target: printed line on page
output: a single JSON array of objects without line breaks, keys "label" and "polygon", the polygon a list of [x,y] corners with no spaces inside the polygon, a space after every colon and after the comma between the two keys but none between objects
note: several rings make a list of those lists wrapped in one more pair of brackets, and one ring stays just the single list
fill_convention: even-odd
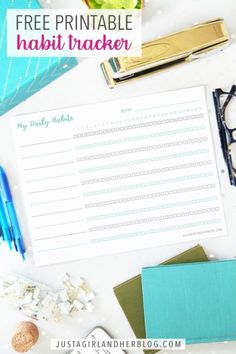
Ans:
[{"label": "printed line on page", "polygon": [[36,203],[32,203],[29,205],[33,206],[36,206],[46,204],[56,203],[66,201],[78,199],[82,198],[80,197],[82,196],[78,196],[74,197],[68,198],[59,199],[51,200],[47,200],[42,202]]},{"label": "printed line on page", "polygon": [[26,145],[21,145],[20,148],[24,148],[40,145],[51,144],[60,142],[69,141],[72,139],[70,138],[63,138],[65,139],[61,139],[55,140],[47,141],[35,143],[30,144]]},{"label": "printed line on page", "polygon": [[62,237],[77,235],[86,234],[86,231],[81,231],[79,232],[72,233],[68,234],[58,235],[43,237],[37,238],[35,238],[36,243],[38,241],[43,241],[48,239],[59,238],[64,238]]},{"label": "printed line on page", "polygon": [[61,154],[70,153],[74,151],[70,150],[65,150],[63,151],[59,151],[48,153],[37,155],[33,155],[21,157],[23,160],[27,159],[31,159],[43,157],[56,155]]},{"label": "printed line on page", "polygon": [[43,190],[28,192],[29,195],[41,193],[54,191],[59,190],[74,188],[76,188],[79,186],[77,185],[70,185],[72,186],[67,186],[59,187],[51,189]]},{"label": "printed line on page", "polygon": [[75,173],[71,173],[69,174],[61,175],[49,176],[47,177],[34,179],[30,180],[26,180],[26,183],[31,183],[41,181],[53,179],[62,178],[73,176],[74,176],[78,175]]},{"label": "printed line on page", "polygon": [[63,225],[67,225],[77,223],[81,223],[85,220],[79,219],[81,220],[77,220],[68,222],[53,224],[45,225],[38,227],[34,228],[36,229],[40,229],[48,227],[53,227]]},{"label": "printed line on page", "polygon": [[138,112],[148,110],[157,109],[161,109],[166,107],[167,108],[179,105],[183,105],[195,103],[199,103],[201,101],[199,100],[189,100],[191,101],[180,102],[171,104],[171,103],[167,105],[161,105],[155,106],[139,109],[134,110],[134,112]]},{"label": "printed line on page", "polygon": [[78,208],[74,209],[66,210],[54,212],[43,214],[36,215],[32,215],[32,218],[44,217],[46,216],[59,214],[70,213],[68,212],[79,211],[83,209],[81,208]]},{"label": "printed line on page", "polygon": [[73,161],[69,161],[71,162],[67,162],[55,164],[49,165],[39,166],[37,167],[24,169],[24,171],[27,171],[25,172],[39,169],[41,169],[55,167],[60,166],[72,164],[76,163]]}]

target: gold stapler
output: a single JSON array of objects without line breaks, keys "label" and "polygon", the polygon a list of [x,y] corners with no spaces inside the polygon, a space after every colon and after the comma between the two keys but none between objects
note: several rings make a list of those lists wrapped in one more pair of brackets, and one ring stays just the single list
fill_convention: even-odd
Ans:
[{"label": "gold stapler", "polygon": [[101,67],[107,83],[110,88],[114,88],[117,84],[141,77],[166,68],[179,63],[196,59],[213,50],[221,47],[229,42],[229,35],[225,23],[223,19],[218,19],[200,24],[199,24],[168,36],[160,38],[142,45],[142,56],[138,57],[113,57],[101,64]]}]

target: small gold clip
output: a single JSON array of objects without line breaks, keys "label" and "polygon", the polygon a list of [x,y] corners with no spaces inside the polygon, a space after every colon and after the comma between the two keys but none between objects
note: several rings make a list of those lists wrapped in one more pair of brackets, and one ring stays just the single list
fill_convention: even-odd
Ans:
[{"label": "small gold clip", "polygon": [[110,88],[114,88],[118,84],[124,82],[143,76],[145,76],[157,71],[162,70],[176,64],[186,61],[190,61],[198,58],[212,51],[220,48],[223,49],[222,46],[229,43],[229,35],[225,23],[223,19],[217,19],[212,21],[206,22],[189,28],[168,36],[149,42],[142,44],[142,57],[113,57],[101,64],[101,67],[107,83]]}]

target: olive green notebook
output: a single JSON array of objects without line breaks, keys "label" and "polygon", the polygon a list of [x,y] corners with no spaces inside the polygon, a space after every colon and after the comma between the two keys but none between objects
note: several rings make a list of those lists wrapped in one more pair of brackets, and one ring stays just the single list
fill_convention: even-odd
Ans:
[{"label": "olive green notebook", "polygon": [[[137,338],[146,338],[145,329],[144,315],[143,302],[141,282],[141,275],[139,275],[131,279],[130,279],[114,288],[114,292],[121,307],[126,317],[129,322],[132,329]],[[163,264],[175,264],[184,263],[203,262],[208,260],[208,259],[204,250],[200,245],[194,247],[162,263]],[[151,350],[145,352],[149,354],[155,353],[157,351]]]}]

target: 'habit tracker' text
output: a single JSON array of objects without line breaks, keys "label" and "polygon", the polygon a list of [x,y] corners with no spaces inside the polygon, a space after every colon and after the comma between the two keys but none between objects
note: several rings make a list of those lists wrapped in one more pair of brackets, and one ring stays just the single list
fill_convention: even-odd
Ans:
[{"label": "'habit tracker' text", "polygon": [[[71,50],[106,50],[129,50],[132,45],[128,40],[123,38],[114,40],[108,38],[104,34],[101,39],[94,40],[92,39],[87,39],[83,40],[76,38],[72,35],[68,35],[67,39],[68,43],[68,49]],[[17,38],[17,50],[31,51],[35,50],[39,51],[58,50],[63,50],[66,46],[66,41],[64,40],[62,35],[55,35],[49,39],[44,36],[46,35],[41,35],[39,39],[29,39],[31,40],[22,39],[18,33]]]}]

